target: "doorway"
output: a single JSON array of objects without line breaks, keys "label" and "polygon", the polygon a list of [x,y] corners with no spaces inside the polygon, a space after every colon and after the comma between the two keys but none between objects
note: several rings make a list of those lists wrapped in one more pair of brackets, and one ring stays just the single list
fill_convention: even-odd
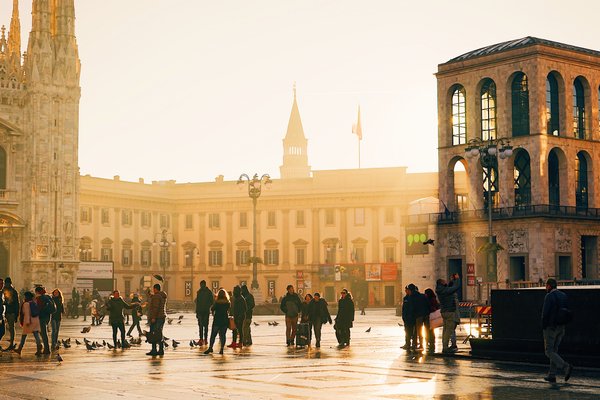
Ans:
[{"label": "doorway", "polygon": [[459,302],[463,300],[463,293],[465,289],[465,277],[463,271],[463,258],[448,258],[448,275],[447,280],[449,281],[451,276],[454,274],[458,274],[460,276],[461,280],[463,286],[461,290],[457,292]]},{"label": "doorway", "polygon": [[325,300],[331,303],[331,302],[335,302],[337,300],[335,294],[335,287],[333,286],[327,286],[325,287],[324,298]]},{"label": "doorway", "polygon": [[572,280],[572,264],[570,255],[557,255],[557,276],[558,280]]},{"label": "doorway", "polygon": [[527,273],[526,256],[510,256],[509,263],[509,281],[513,282],[527,281]]},{"label": "doorway", "polygon": [[582,270],[582,279],[598,279],[598,236],[581,236],[581,248]]},{"label": "doorway", "polygon": [[385,306],[388,307],[393,307],[395,304],[395,287],[393,286],[385,286]]}]

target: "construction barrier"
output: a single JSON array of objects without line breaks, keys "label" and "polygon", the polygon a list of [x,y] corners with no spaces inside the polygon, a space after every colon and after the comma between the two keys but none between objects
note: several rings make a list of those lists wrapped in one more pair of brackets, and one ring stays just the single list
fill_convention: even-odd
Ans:
[{"label": "construction barrier", "polygon": [[479,334],[479,338],[480,337],[488,338],[492,336],[492,306],[476,306],[475,309]]}]

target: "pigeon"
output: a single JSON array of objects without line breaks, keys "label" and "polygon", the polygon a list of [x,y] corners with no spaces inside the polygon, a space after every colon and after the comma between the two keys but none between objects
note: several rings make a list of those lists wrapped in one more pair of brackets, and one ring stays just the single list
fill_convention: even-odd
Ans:
[{"label": "pigeon", "polygon": [[63,359],[60,354],[57,354],[57,360],[59,363],[63,361]]},{"label": "pigeon", "polygon": [[107,344],[105,340],[104,339],[102,343],[104,347],[105,345],[106,347],[106,343]]},{"label": "pigeon", "polygon": [[273,326],[277,326],[280,324],[276,321],[273,321],[272,325],[273,323]]},{"label": "pigeon", "polygon": [[369,327],[365,332],[369,333],[370,331],[371,333],[371,327]]},{"label": "pigeon", "polygon": [[166,342],[167,341],[171,339],[165,336],[163,336],[163,338]]},{"label": "pigeon", "polygon": [[71,346],[68,341],[64,340],[62,340],[62,344],[65,349],[70,348]]},{"label": "pigeon", "polygon": [[91,326],[85,326],[84,328],[83,326],[81,333],[89,333],[91,329]]},{"label": "pigeon", "polygon": [[172,318],[167,318],[167,322],[169,325],[172,324],[173,320]]},{"label": "pigeon", "polygon": [[190,340],[189,345],[192,349],[194,346],[194,341],[192,340]]},{"label": "pigeon", "polygon": [[86,348],[88,351],[95,350],[95,348],[93,346],[86,342],[86,344],[85,342]]},{"label": "pigeon", "polygon": [[81,345],[81,342],[80,342],[76,339],[75,338],[76,345]]},{"label": "pigeon", "polygon": [[194,344],[199,347],[201,346],[201,344],[200,340],[196,341],[195,340]]},{"label": "pigeon", "polygon": [[180,320],[176,323],[179,325],[180,325],[182,321]]},{"label": "pigeon", "polygon": [[172,345],[174,349],[178,347],[179,344],[180,343],[174,340],[172,340]]},{"label": "pigeon", "polygon": [[184,315],[181,315],[177,318],[180,320],[182,320],[184,317]]},{"label": "pigeon", "polygon": [[261,325],[256,322],[253,322],[254,326],[258,326]]},{"label": "pigeon", "polygon": [[397,322],[398,326],[402,327],[402,326],[399,322],[398,324]]},{"label": "pigeon", "polygon": [[108,350],[109,348],[110,350],[114,349],[114,346],[109,343],[107,343]]},{"label": "pigeon", "polygon": [[268,324],[269,326],[273,326],[273,323],[269,321]]},{"label": "pigeon", "polygon": [[70,337],[65,341],[69,344],[71,344],[71,338]]},{"label": "pigeon", "polygon": [[163,346],[166,348],[170,347],[169,346],[168,342],[165,340],[163,340]]},{"label": "pigeon", "polygon": [[433,239],[429,239],[425,241],[424,240],[423,245],[429,245],[429,244],[433,246],[436,244],[434,244],[435,240]]}]

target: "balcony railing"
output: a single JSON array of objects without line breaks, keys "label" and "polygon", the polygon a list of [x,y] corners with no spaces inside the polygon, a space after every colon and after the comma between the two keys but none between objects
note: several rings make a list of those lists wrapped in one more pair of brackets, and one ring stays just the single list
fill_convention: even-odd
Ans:
[{"label": "balcony railing", "polygon": [[[492,220],[498,220],[539,217],[580,219],[589,220],[600,220],[600,208],[591,208],[571,206],[545,205],[527,205],[529,206],[499,207],[492,209]],[[485,220],[489,217],[486,209],[480,209],[478,210],[465,210],[461,211],[414,215],[407,216],[407,221],[408,225],[424,224],[452,224],[464,222]]]},{"label": "balcony railing", "polygon": [[10,204],[17,203],[17,192],[14,190],[0,189],[0,204]]}]

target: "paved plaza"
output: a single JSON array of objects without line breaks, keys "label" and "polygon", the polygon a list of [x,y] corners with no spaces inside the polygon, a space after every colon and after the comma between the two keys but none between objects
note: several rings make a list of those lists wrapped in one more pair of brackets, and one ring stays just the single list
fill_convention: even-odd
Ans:
[{"label": "paved plaza", "polygon": [[[190,339],[198,337],[196,321],[192,314],[173,314],[174,318],[183,315],[182,324],[165,325],[165,336],[182,342],[177,349],[168,348],[163,358],[150,358],[144,354],[150,349],[148,343],[125,351],[102,349],[88,352],[83,345],[75,346],[75,339],[108,340],[111,336],[110,328],[106,323],[85,335],[80,332],[85,323],[69,319],[63,322],[63,338],[71,337],[73,347],[59,352],[65,361],[59,364],[55,354],[38,359],[33,355],[35,344],[30,337],[22,356],[4,352],[0,358],[3,379],[0,398],[37,399],[108,399],[112,398],[151,399],[301,399],[543,399],[600,399],[600,370],[577,369],[568,384],[550,385],[542,380],[547,366],[510,363],[498,363],[467,358],[468,348],[462,347],[458,357],[425,356],[416,358],[400,349],[404,341],[403,329],[397,324],[402,320],[389,310],[367,310],[367,316],[356,315],[351,347],[343,349],[337,349],[332,326],[326,325],[321,349],[294,349],[285,347],[285,328],[282,316],[257,316],[253,319],[260,326],[253,326],[253,347],[240,350],[226,349],[225,355],[204,355],[200,349],[188,347]],[[269,326],[268,321],[279,321],[279,326]]]}]

